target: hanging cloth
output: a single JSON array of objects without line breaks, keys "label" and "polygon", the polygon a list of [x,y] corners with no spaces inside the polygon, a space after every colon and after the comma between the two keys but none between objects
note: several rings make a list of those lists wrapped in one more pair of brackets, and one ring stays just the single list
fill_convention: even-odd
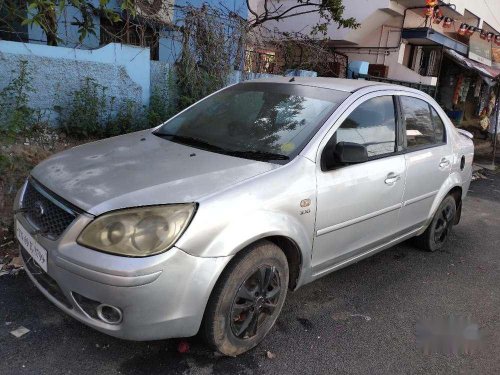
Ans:
[{"label": "hanging cloth", "polygon": [[453,105],[455,106],[458,104],[462,87],[464,80],[464,76],[461,74],[458,79],[457,82],[454,92],[453,99]]}]

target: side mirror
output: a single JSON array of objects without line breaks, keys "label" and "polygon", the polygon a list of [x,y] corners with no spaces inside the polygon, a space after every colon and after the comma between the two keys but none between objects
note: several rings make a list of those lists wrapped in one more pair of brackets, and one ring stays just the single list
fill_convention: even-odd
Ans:
[{"label": "side mirror", "polygon": [[335,162],[341,164],[354,164],[366,162],[368,159],[368,155],[367,150],[365,146],[360,144],[349,142],[338,142],[333,152],[334,156]]}]

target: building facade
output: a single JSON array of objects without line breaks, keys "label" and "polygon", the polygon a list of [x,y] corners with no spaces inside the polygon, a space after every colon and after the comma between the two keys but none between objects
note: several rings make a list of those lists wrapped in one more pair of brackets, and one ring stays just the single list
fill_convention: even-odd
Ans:
[{"label": "building facade", "polygon": [[[328,36],[331,49],[348,57],[347,76],[351,78],[363,77],[369,79],[385,80],[417,87],[433,95],[458,125],[480,124],[480,132],[494,132],[497,119],[495,115],[498,111],[498,84],[500,77],[500,0],[471,1],[467,0],[437,1],[429,0],[344,0],[345,9],[344,18],[354,17],[361,26],[356,29],[339,28],[335,25],[329,25]],[[316,11],[296,17],[291,17],[267,26],[286,33],[299,30],[307,35],[321,19]],[[263,6],[265,0],[253,0],[253,5],[258,9]],[[284,0],[287,7],[296,4],[297,0]]]},{"label": "building facade", "polygon": [[[374,65],[386,65],[387,78],[397,79],[433,85],[437,85],[438,63],[423,67],[420,61],[429,58],[436,60],[442,48],[449,48],[467,57],[469,53],[469,43],[479,38],[480,30],[476,31],[471,38],[459,36],[458,31],[463,23],[500,36],[500,2],[496,0],[483,0],[479,1],[457,0],[450,2],[435,1],[440,7],[440,12],[444,18],[448,17],[452,20],[451,25],[445,26],[444,19],[438,24],[425,15],[427,0],[350,0],[344,2],[345,7],[344,18],[354,17],[361,26],[356,29],[337,28],[335,24],[330,26],[327,35],[334,49],[348,55],[350,61],[364,61]],[[283,32],[291,32],[299,30],[306,35],[320,19],[318,12],[295,17],[291,17],[268,25],[269,30],[275,28]],[[255,8],[263,7],[264,0],[252,0]],[[425,29],[440,34],[435,38],[425,34]],[[289,6],[296,4],[297,0],[284,0]],[[420,33],[409,33],[413,29],[422,29]]]}]

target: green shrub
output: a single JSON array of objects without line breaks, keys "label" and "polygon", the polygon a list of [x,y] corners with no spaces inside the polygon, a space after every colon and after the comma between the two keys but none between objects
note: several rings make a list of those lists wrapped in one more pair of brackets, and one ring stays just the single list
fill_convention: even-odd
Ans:
[{"label": "green shrub", "polygon": [[124,134],[143,129],[148,127],[143,114],[143,111],[140,105],[134,101],[126,98],[122,103],[119,104],[115,114],[110,116],[110,118],[105,125],[104,135],[108,137]]},{"label": "green shrub", "polygon": [[86,77],[82,83],[82,87],[74,92],[67,106],[68,109],[66,113],[60,107],[54,108],[60,111],[60,116],[61,130],[69,136],[77,138],[100,137],[104,136],[104,128],[103,124],[107,113],[110,110],[106,96],[106,87],[102,86],[94,78]]},{"label": "green shrub", "polygon": [[36,92],[31,84],[32,77],[27,68],[27,61],[20,61],[19,74],[4,88],[0,92],[0,132],[9,137],[15,137],[20,134],[29,131],[31,127],[35,124],[37,120],[41,118],[41,112],[33,109],[29,107],[29,94]]},{"label": "green shrub", "polygon": [[67,135],[78,139],[93,138],[99,138],[119,135],[148,128],[153,120],[164,115],[160,110],[159,99],[152,98],[152,106],[144,108],[138,103],[130,99],[117,102],[116,97],[108,97],[107,88],[99,84],[95,79],[87,77],[82,82],[81,88],[73,92],[67,106],[58,106],[54,108],[60,114],[60,129]]},{"label": "green shrub", "polygon": [[166,86],[162,87],[158,86],[153,87],[152,94],[151,93],[149,106],[147,109],[147,119],[150,127],[154,127],[159,125],[163,122],[167,120],[178,112],[178,100],[177,93],[179,89],[177,85],[173,70],[168,70],[167,77]]}]

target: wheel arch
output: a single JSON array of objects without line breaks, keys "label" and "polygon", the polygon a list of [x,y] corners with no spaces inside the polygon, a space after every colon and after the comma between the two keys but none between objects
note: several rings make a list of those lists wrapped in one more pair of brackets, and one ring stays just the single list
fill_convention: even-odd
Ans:
[{"label": "wheel arch", "polygon": [[289,284],[288,286],[289,290],[295,290],[299,283],[299,279],[302,273],[303,256],[297,243],[290,238],[285,236],[278,235],[274,236],[264,237],[263,240],[267,240],[273,243],[281,249],[284,253],[287,259],[289,267]]},{"label": "wheel arch", "polygon": [[296,241],[289,237],[284,235],[268,235],[254,239],[240,248],[233,256],[232,258],[224,267],[224,268],[217,278],[219,279],[226,269],[227,269],[235,262],[239,259],[242,253],[254,245],[262,241],[267,241],[277,246],[286,256],[289,268],[289,281],[288,290],[294,290],[303,283],[299,281],[303,275],[304,256],[299,246]]},{"label": "wheel arch", "polygon": [[449,195],[453,196],[456,202],[457,206],[457,212],[458,214],[455,220],[454,224],[458,224],[459,220],[460,220],[463,189],[460,181],[457,176],[452,174],[443,185],[437,194],[435,198],[427,219],[427,221],[419,234],[423,233],[428,226],[432,221],[437,210],[442,201]]},{"label": "wheel arch", "polygon": [[461,214],[463,190],[461,186],[454,186],[448,193],[447,195],[450,195],[454,197],[456,203],[456,207],[457,211],[454,222],[454,226],[455,225],[459,223],[461,218]]}]

